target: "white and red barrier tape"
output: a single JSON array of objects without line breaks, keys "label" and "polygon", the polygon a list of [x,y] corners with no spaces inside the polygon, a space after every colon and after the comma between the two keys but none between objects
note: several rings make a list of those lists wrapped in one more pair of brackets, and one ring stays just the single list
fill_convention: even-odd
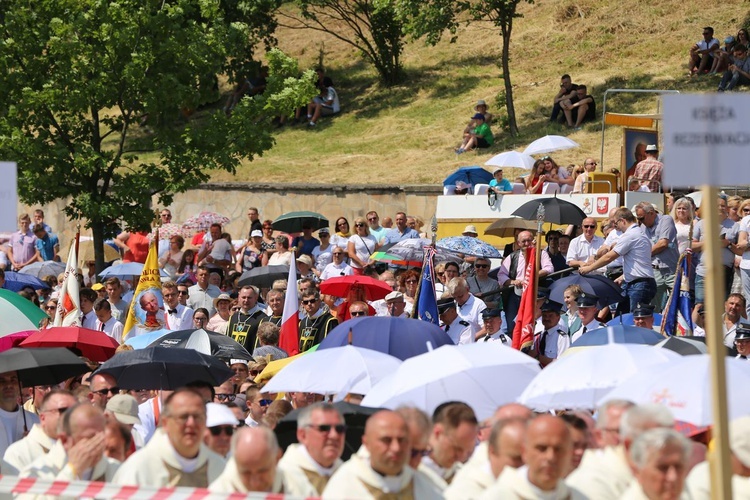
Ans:
[{"label": "white and red barrier tape", "polygon": [[125,486],[108,483],[85,481],[74,481],[70,482],[43,480],[34,478],[22,478],[14,476],[0,476],[0,494],[10,494],[45,495],[55,497],[61,496],[79,498],[114,499],[163,500],[223,500],[238,499],[261,500],[301,500],[301,497],[292,497],[280,494],[252,493],[248,494],[234,493],[215,493],[203,488],[178,487],[174,488],[155,488],[135,486]]}]

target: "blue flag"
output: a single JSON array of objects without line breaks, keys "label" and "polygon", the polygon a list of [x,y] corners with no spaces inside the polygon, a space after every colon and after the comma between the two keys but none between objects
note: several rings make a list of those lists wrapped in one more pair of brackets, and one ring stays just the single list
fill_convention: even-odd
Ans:
[{"label": "blue flag", "polygon": [[425,247],[425,256],[417,306],[417,311],[419,319],[430,322],[439,326],[439,320],[434,283],[435,282],[434,265],[435,248],[431,247]]},{"label": "blue flag", "polygon": [[690,255],[683,254],[679,260],[675,277],[674,287],[671,295],[663,314],[662,327],[662,334],[670,336],[688,336],[693,334],[694,326],[692,320],[690,296],[689,274],[690,264]]}]

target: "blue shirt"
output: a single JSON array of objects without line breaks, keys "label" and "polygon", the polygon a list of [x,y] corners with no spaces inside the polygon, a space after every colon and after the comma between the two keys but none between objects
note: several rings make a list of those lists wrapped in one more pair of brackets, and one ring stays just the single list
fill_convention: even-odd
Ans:
[{"label": "blue shirt", "polygon": [[44,261],[49,261],[53,260],[54,256],[54,248],[59,245],[59,241],[57,236],[53,234],[47,233],[44,238],[36,238],[36,247],[39,251],[41,256]]},{"label": "blue shirt", "polygon": [[408,239],[418,239],[419,235],[416,230],[406,227],[403,234],[399,231],[397,227],[395,227],[387,231],[384,238],[386,244],[391,243],[396,243]]},{"label": "blue shirt", "polygon": [[507,179],[503,178],[499,183],[496,179],[492,179],[489,184],[490,187],[496,188],[500,191],[512,191],[513,189],[511,183]]},{"label": "blue shirt", "polygon": [[300,252],[301,256],[303,253],[312,257],[312,252],[314,248],[320,245],[320,241],[313,237],[307,240],[302,236],[298,236],[293,239],[292,247],[297,247],[302,242],[302,247]]}]

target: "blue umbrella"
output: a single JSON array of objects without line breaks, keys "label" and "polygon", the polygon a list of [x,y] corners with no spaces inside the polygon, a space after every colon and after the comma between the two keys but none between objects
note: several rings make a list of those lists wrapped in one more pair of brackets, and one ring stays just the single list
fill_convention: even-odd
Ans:
[{"label": "blue umbrella", "polygon": [[42,261],[40,262],[36,262],[25,267],[19,271],[20,273],[34,276],[38,278],[42,278],[46,276],[51,275],[56,277],[65,271],[66,266],[63,262],[47,261]]},{"label": "blue umbrella", "polygon": [[603,308],[611,304],[618,303],[623,299],[623,291],[615,282],[603,276],[589,274],[580,276],[577,272],[569,276],[554,281],[550,287],[550,299],[562,304],[564,303],[563,295],[566,288],[572,285],[579,285],[585,293],[594,295],[599,298],[598,307]]},{"label": "blue umbrella", "polygon": [[[144,268],[144,264],[135,262],[130,262],[128,263],[120,264],[108,267],[98,275],[103,278],[111,277],[115,277],[122,278],[120,277],[140,276]],[[162,270],[160,270],[160,276],[163,278],[169,278],[169,275]]]},{"label": "blue umbrella", "polygon": [[31,287],[35,290],[46,288],[50,286],[33,275],[17,272],[7,271],[5,274],[5,283],[4,288],[17,293],[26,287]]},{"label": "blue umbrella", "polygon": [[143,349],[148,347],[152,343],[164,336],[170,333],[170,330],[164,329],[160,329],[155,331],[135,336],[128,339],[125,344],[129,345],[135,349]]},{"label": "blue umbrella", "polygon": [[489,172],[481,167],[477,166],[469,166],[465,167],[461,167],[447,177],[443,182],[444,186],[454,185],[459,181],[471,184],[471,185],[482,184],[488,184],[493,179],[493,175]]},{"label": "blue umbrella", "polygon": [[392,317],[357,317],[342,323],[333,329],[321,343],[318,349],[324,349],[342,346],[350,344],[350,330],[351,332],[351,345],[367,348],[389,354],[402,360],[424,353],[431,349],[435,349],[443,345],[453,345],[451,338],[437,326],[429,322],[415,319]]},{"label": "blue umbrella", "polygon": [[[616,317],[607,322],[607,326],[612,326],[623,325],[630,326],[634,325],[634,321],[632,313],[627,313]],[[654,326],[660,326],[662,322],[662,314],[656,313],[653,314],[654,322]]]},{"label": "blue umbrella", "polygon": [[475,256],[493,258],[501,258],[502,256],[499,250],[488,243],[474,237],[466,236],[455,236],[443,238],[436,242],[436,248],[446,250],[456,253]]},{"label": "blue umbrella", "polygon": [[654,345],[660,341],[664,340],[664,337],[652,330],[633,326],[619,325],[599,328],[588,332],[571,344],[571,348],[577,347],[605,345],[610,343]]}]

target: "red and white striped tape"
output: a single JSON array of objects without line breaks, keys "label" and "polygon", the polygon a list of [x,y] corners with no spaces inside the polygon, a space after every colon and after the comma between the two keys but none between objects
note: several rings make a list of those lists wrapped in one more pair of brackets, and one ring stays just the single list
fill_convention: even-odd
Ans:
[{"label": "red and white striped tape", "polygon": [[0,494],[10,494],[45,495],[53,497],[62,497],[109,499],[168,500],[221,500],[238,499],[261,500],[296,500],[302,497],[292,497],[281,494],[252,493],[248,494],[234,493],[217,493],[201,488],[178,487],[174,488],[155,488],[135,486],[124,486],[101,482],[81,481],[64,482],[12,476],[0,476]]}]

